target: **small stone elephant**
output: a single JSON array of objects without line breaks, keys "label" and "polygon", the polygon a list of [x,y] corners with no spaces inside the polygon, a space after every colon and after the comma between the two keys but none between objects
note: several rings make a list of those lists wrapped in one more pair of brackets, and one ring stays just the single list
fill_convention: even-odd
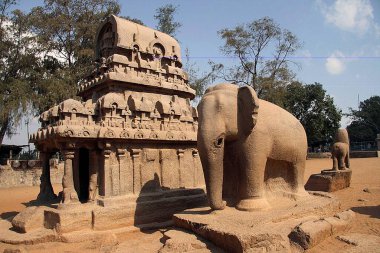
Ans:
[{"label": "small stone elephant", "polygon": [[333,162],[333,166],[332,170],[338,171],[336,170],[341,170],[348,169],[350,168],[349,155],[349,140],[348,133],[346,129],[338,129],[334,139],[334,143],[331,147],[331,151]]}]

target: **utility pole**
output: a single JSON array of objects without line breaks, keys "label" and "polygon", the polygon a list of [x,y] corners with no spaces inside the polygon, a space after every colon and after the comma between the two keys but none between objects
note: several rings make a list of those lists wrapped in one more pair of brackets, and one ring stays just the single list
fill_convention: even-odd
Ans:
[{"label": "utility pole", "polygon": [[359,93],[358,94],[357,100],[358,106],[358,110],[360,110],[360,106]]},{"label": "utility pole", "polygon": [[29,119],[28,117],[25,121],[26,127],[27,127],[27,131],[28,145],[28,156],[30,156],[30,149],[29,134]]}]

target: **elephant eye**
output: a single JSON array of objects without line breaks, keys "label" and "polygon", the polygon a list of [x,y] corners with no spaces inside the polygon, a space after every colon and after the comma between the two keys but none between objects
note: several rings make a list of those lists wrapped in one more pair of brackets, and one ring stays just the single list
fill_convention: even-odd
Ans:
[{"label": "elephant eye", "polygon": [[224,139],[222,135],[221,137],[217,138],[215,142],[215,146],[219,148],[220,147],[222,147]]}]

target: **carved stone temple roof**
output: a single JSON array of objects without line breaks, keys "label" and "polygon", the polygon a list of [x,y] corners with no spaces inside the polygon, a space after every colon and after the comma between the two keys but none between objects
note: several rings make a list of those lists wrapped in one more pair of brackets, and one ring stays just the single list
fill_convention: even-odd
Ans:
[{"label": "carved stone temple roof", "polygon": [[157,91],[165,93],[172,94],[173,90],[185,97],[193,99],[195,95],[195,91],[189,87],[187,73],[182,68],[180,47],[177,41],[169,35],[115,16],[110,16],[104,24],[99,28],[96,38],[96,60],[99,66],[78,88],[78,95],[88,98],[94,90],[98,91],[103,89],[110,90],[109,87],[103,87],[103,84],[110,81],[117,81],[120,88],[126,88],[131,86],[138,85],[144,89]]},{"label": "carved stone temple roof", "polygon": [[92,72],[78,87],[78,94],[83,100],[68,99],[42,113],[40,119],[42,126],[38,131],[30,136],[31,143],[52,145],[57,141],[66,141],[70,139],[120,139],[141,139],[153,141],[196,141],[197,125],[197,110],[191,106],[190,101],[195,96],[195,92],[188,84],[188,75],[182,68],[180,46],[175,39],[166,34],[115,16],[111,16],[99,27],[96,38],[96,66]]}]

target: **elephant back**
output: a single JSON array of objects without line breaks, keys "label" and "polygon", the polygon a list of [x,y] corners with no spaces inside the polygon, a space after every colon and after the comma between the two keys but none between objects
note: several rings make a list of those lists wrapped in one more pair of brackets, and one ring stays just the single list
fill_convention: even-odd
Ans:
[{"label": "elephant back", "polygon": [[215,91],[230,92],[235,92],[237,93],[239,87],[237,85],[228,83],[221,83],[214,86],[210,86],[212,87],[207,88],[204,94],[205,95],[209,95],[207,94],[211,93]]},{"label": "elephant back", "polygon": [[347,130],[345,128],[341,128],[340,130],[339,128],[335,135],[334,142],[340,142],[344,143],[349,144],[349,139]]}]

